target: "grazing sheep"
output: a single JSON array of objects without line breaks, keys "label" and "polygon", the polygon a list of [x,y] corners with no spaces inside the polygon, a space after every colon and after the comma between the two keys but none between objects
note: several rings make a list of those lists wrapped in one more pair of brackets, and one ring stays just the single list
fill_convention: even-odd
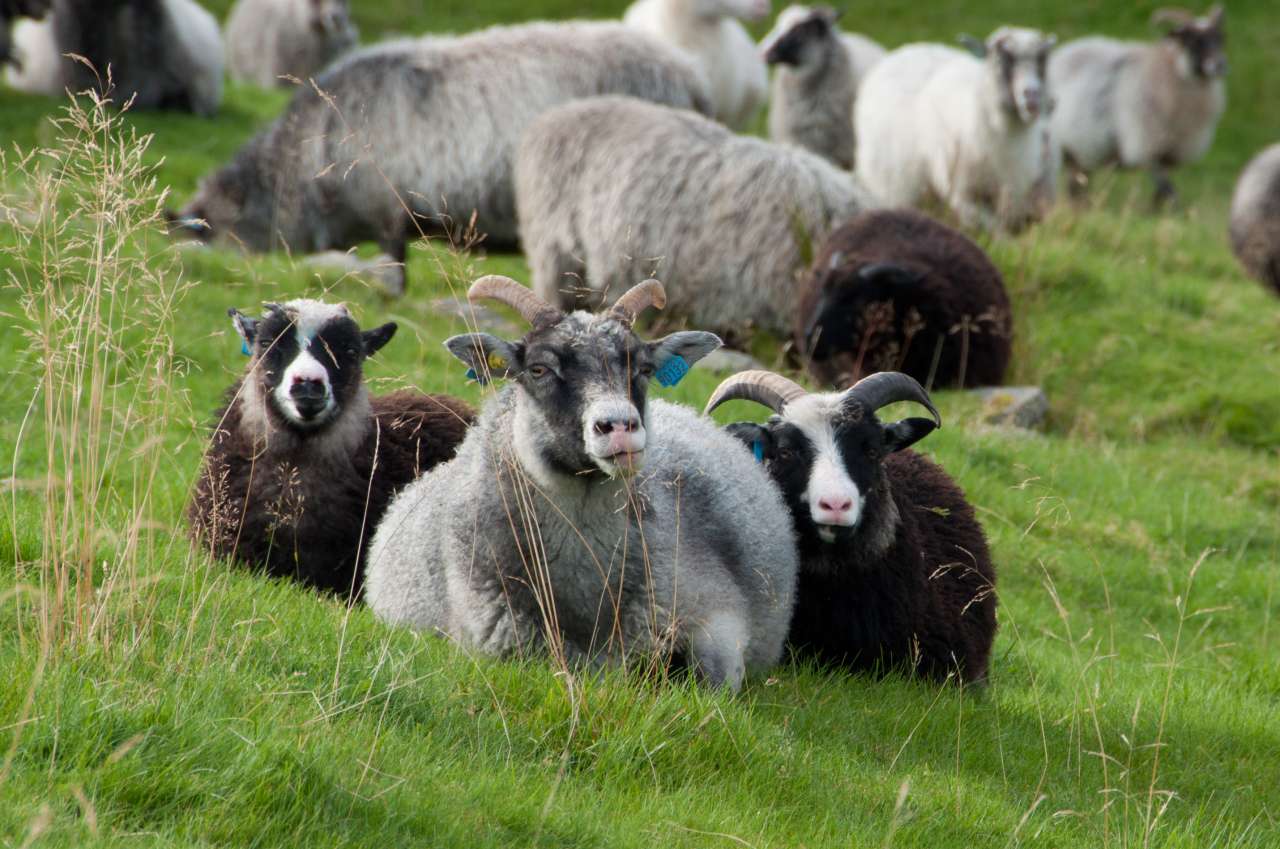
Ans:
[{"label": "grazing sheep", "polygon": [[358,43],[358,31],[349,16],[348,0],[238,0],[228,18],[226,32],[228,70],[232,78],[265,87],[292,85],[290,78],[305,81]]},{"label": "grazing sheep", "polygon": [[886,55],[884,48],[864,36],[839,32],[836,23],[840,13],[829,7],[809,7],[792,5],[780,14],[774,27],[760,44],[766,64],[776,65],[769,108],[769,131],[771,140],[798,145],[825,157],[843,168],[852,169],[856,144],[853,114],[859,84],[873,65]]},{"label": "grazing sheep", "polygon": [[344,307],[308,300],[271,305],[261,320],[228,311],[252,358],[244,375],[229,391],[187,512],[194,541],[214,554],[341,595],[359,595],[362,582],[362,561],[371,534],[392,495],[420,474],[454,455],[473,416],[469,407],[456,399],[404,391],[370,398],[362,379],[362,362],[388,342],[397,328],[393,322],[363,333]]},{"label": "grazing sheep", "polygon": [[534,289],[545,299],[568,308],[579,301],[598,301],[621,282],[660,272],[669,280],[669,306],[697,326],[731,334],[752,325],[788,336],[795,319],[795,274],[802,269],[810,246],[836,224],[875,203],[850,174],[808,151],[737,135],[698,115],[623,98],[599,98],[573,103],[550,112],[532,125],[521,142],[516,165],[517,203],[522,239],[533,274]]},{"label": "grazing sheep", "polygon": [[245,145],[232,161],[203,181],[195,197],[176,219],[201,239],[225,238],[258,252],[280,247],[305,253],[347,248],[366,240],[375,240],[396,262],[404,263],[407,238],[443,228],[460,243],[483,233],[489,246],[514,244],[516,231],[511,171],[518,139],[533,118],[558,104],[602,92],[621,92],[685,107],[707,108],[703,82],[692,62],[663,45],[618,23],[569,22],[491,28],[457,38],[428,37],[358,50],[329,68],[316,81],[324,96],[307,86],[300,89],[281,118]]},{"label": "grazing sheep", "polygon": [[821,383],[844,386],[874,371],[901,371],[932,387],[1001,385],[1010,356],[1012,328],[1010,305],[1001,274],[982,249],[961,233],[918,212],[907,210],[876,210],[859,215],[832,233],[818,252],[802,290],[794,338],[812,373]]},{"label": "grazing sheep", "polygon": [[861,86],[855,111],[858,140],[857,172],[867,187],[889,206],[918,206],[931,196],[952,208],[966,226],[1015,230],[1042,216],[1053,197],[1057,163],[1046,114],[1052,103],[1045,84],[1045,64],[1056,39],[1028,29],[1001,27],[975,49],[986,52],[984,60],[943,45],[917,44],[895,50],[873,68]]},{"label": "grazing sheep", "polygon": [[[761,403],[777,413],[764,425],[739,422],[728,430],[754,449],[784,494],[796,526],[800,551],[800,574],[795,611],[788,642],[799,655],[852,670],[907,669],[930,680],[942,681],[954,674],[965,683],[985,680],[996,628],[995,570],[982,527],[961,490],[940,466],[907,448],[941,424],[926,392],[910,377],[896,373],[875,373],[841,393],[811,394],[789,380],[766,371],[751,371],[725,379],[708,402],[707,412],[736,397]],[[927,407],[934,419],[912,418],[883,425],[875,414],[882,406],[909,400]]]},{"label": "grazing sheep", "polygon": [[1251,160],[1237,182],[1231,206],[1230,235],[1235,254],[1247,272],[1273,289],[1280,296],[1280,143],[1267,148]]},{"label": "grazing sheep", "polygon": [[494,299],[515,308],[533,327],[518,343],[479,333],[453,337],[444,344],[477,375],[514,379],[486,407],[455,458],[404,490],[394,501],[376,531],[369,561],[367,600],[375,614],[390,622],[442,633],[486,654],[509,654],[543,646],[567,659],[605,663],[638,652],[676,652],[709,684],[737,691],[745,673],[777,663],[789,623],[795,575],[795,549],[786,509],[768,477],[739,443],[690,409],[646,398],[653,376],[668,386],[721,341],[709,332],[683,331],[646,343],[631,330],[637,314],[664,301],[661,284],[651,280],[631,289],[604,314],[563,313],[509,278],[485,277],[471,287],[469,299]]},{"label": "grazing sheep", "polygon": [[[13,41],[25,59],[21,70],[10,68],[6,75],[11,86],[27,92],[52,95],[106,87],[109,74],[114,102],[122,105],[132,99],[132,108],[181,110],[209,117],[217,111],[222,96],[223,50],[218,22],[210,13],[193,0],[54,0],[51,13],[43,22],[23,21],[14,29]],[[89,66],[63,55],[72,53],[88,60]]]},{"label": "grazing sheep", "polygon": [[708,83],[713,117],[732,128],[742,130],[748,129],[766,98],[768,83],[767,70],[751,38],[739,19],[752,21],[766,18],[770,9],[770,0],[637,0],[624,13],[623,23],[686,52],[696,60]]},{"label": "grazing sheep", "polygon": [[12,65],[20,71],[23,67],[22,57],[18,56],[12,46],[10,28],[14,20],[21,18],[42,19],[48,12],[52,4],[52,0],[0,0],[0,66]]},{"label": "grazing sheep", "polygon": [[1073,192],[1080,193],[1087,183],[1087,174],[1107,165],[1148,169],[1153,176],[1156,206],[1177,198],[1168,172],[1181,164],[1199,159],[1210,147],[1227,98],[1223,79],[1227,66],[1224,50],[1223,9],[1217,5],[1202,18],[1180,9],[1157,10],[1153,19],[1172,27],[1164,38],[1154,43],[1125,42],[1097,37],[1074,40],[1057,50],[1049,66],[1049,80],[1057,105],[1052,118],[1052,132],[1063,153]]}]

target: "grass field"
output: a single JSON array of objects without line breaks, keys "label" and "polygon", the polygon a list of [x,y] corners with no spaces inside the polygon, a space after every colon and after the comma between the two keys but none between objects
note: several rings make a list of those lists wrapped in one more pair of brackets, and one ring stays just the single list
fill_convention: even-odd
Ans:
[{"label": "grass field", "polygon": [[[428,305],[489,270],[528,279],[520,257],[464,255],[422,244],[411,253],[409,297],[390,303],[359,281],[305,269],[289,257],[174,250],[152,223],[166,188],[177,201],[285,103],[286,95],[233,86],[217,120],[155,114],[55,125],[63,104],[0,90],[0,275],[0,732],[0,846],[851,847],[1280,847],[1280,598],[1280,302],[1243,277],[1225,245],[1226,207],[1235,173],[1258,148],[1280,137],[1280,68],[1274,63],[1280,12],[1261,0],[1229,8],[1230,106],[1211,155],[1178,175],[1184,206],[1159,218],[1146,214],[1146,183],[1132,176],[1102,179],[1091,210],[1063,209],[1025,236],[984,241],[1006,275],[1017,313],[1014,382],[1044,385],[1053,405],[1045,433],[1017,436],[981,428],[975,403],[960,394],[938,393],[946,427],[920,446],[946,466],[978,506],[998,559],[1001,624],[990,685],[982,691],[837,675],[789,664],[734,697],[615,671],[589,678],[535,660],[502,662],[472,657],[441,641],[383,627],[366,612],[215,563],[188,546],[181,514],[213,409],[244,363],[224,310],[305,295],[345,300],[365,323],[397,320],[402,332],[369,366],[376,387],[411,385],[483,400],[439,343],[463,324]],[[1098,30],[1141,37],[1153,3],[950,1],[846,8],[845,24],[891,44],[986,31],[1013,20],[1071,36]],[[473,28],[486,22],[620,12],[622,3],[354,1],[364,35]],[[698,371],[665,396],[700,407],[721,376]],[[730,405],[723,420],[755,415],[751,407]],[[756,353],[781,365],[780,353],[762,344]]]}]

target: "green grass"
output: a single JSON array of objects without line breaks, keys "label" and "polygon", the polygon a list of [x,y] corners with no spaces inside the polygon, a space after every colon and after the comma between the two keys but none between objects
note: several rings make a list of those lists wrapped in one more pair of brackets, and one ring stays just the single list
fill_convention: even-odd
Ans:
[{"label": "green grass", "polygon": [[[1025,236],[987,242],[1010,285],[1018,328],[1014,379],[1044,385],[1053,405],[1046,433],[1020,437],[984,430],[969,397],[940,393],[946,427],[922,445],[965,486],[988,529],[1000,571],[1000,626],[990,687],[980,692],[784,667],[733,697],[617,671],[584,680],[538,659],[507,663],[470,657],[444,642],[381,626],[367,613],[212,562],[187,546],[180,511],[198,466],[207,419],[244,362],[224,311],[306,294],[346,300],[364,322],[400,321],[402,331],[369,367],[378,388],[407,384],[483,400],[438,343],[462,325],[429,305],[485,271],[528,276],[519,256],[461,256],[433,246],[413,250],[408,298],[389,303],[359,281],[307,270],[286,256],[246,257],[227,250],[174,252],[155,234],[123,238],[118,261],[94,261],[85,196],[92,177],[61,192],[55,218],[66,226],[33,243],[0,223],[0,357],[0,482],[0,533],[0,823],[0,846],[53,846],[1040,847],[1272,847],[1280,844],[1280,641],[1275,620],[1280,541],[1280,317],[1276,300],[1241,275],[1225,244],[1225,210],[1235,172],[1256,149],[1280,136],[1280,73],[1270,59],[1280,20],[1263,2],[1230,6],[1231,104],[1212,154],[1177,177],[1187,202],[1175,215],[1148,217],[1141,177],[1105,178],[1091,210],[1063,209]],[[894,44],[1020,21],[1070,36],[1096,29],[1140,36],[1153,3],[978,1],[848,8],[844,23]],[[285,95],[233,86],[219,119],[130,114],[122,123],[155,137],[143,159],[178,200],[285,103]],[[394,3],[356,4],[363,32],[461,30],[491,21],[582,13],[569,3]],[[57,103],[0,90],[0,133],[6,153],[2,206],[24,207],[41,183],[19,173],[15,149],[55,143]],[[100,367],[105,403],[59,393],[94,385],[91,373],[42,379],[38,327],[72,338],[85,327],[117,328],[116,344],[76,351]],[[658,393],[700,407],[720,377],[696,370],[679,388]],[[81,324],[57,311],[105,291],[95,272],[124,284]],[[41,288],[45,246],[63,261],[49,289]],[[47,485],[53,471],[71,470],[75,498]],[[92,434],[106,462],[89,476]],[[152,194],[135,171],[126,191]],[[60,521],[65,503],[85,529]],[[734,404],[724,420],[756,412]]]}]

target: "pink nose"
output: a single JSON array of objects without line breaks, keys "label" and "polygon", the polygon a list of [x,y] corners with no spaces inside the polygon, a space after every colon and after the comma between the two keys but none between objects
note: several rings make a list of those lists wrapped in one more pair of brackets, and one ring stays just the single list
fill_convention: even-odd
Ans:
[{"label": "pink nose", "polygon": [[853,502],[852,498],[846,497],[825,497],[819,499],[818,505],[820,509],[835,515],[840,516],[850,511],[853,506]]}]

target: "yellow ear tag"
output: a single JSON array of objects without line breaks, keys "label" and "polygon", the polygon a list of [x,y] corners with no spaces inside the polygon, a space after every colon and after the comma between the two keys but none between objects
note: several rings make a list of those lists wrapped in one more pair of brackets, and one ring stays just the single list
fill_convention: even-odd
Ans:
[{"label": "yellow ear tag", "polygon": [[487,359],[488,366],[492,370],[504,369],[507,364],[507,360],[502,356],[496,352],[490,352]]}]

